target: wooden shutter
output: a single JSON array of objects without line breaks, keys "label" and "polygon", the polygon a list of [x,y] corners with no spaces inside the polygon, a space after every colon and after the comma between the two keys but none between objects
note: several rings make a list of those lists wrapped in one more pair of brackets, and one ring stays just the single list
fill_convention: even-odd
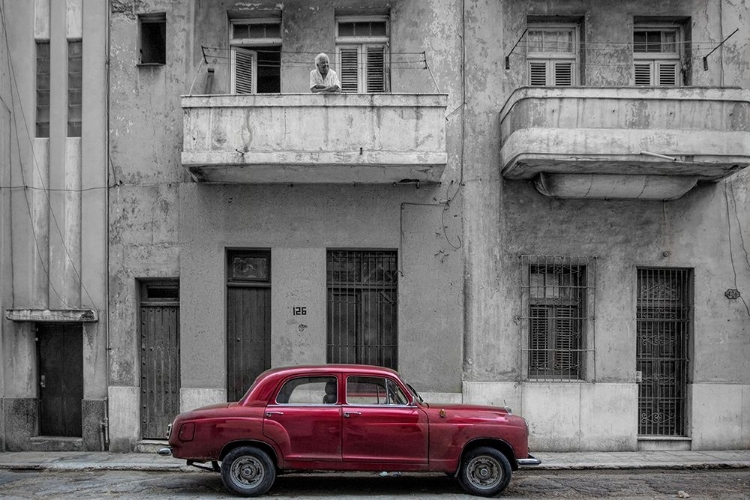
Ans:
[{"label": "wooden shutter", "polygon": [[635,85],[642,86],[650,86],[652,80],[651,75],[652,71],[652,67],[651,63],[648,62],[644,63],[635,63]]},{"label": "wooden shutter", "polygon": [[569,306],[556,307],[555,328],[555,368],[568,371],[577,369],[578,330],[577,327],[577,308]]},{"label": "wooden shutter", "polygon": [[548,311],[546,307],[542,306],[538,306],[530,308],[530,357],[529,361],[532,372],[536,370],[545,370],[549,367],[547,365],[549,342],[549,336]]},{"label": "wooden shutter", "polygon": [[554,62],[554,75],[555,79],[554,86],[573,86],[573,63],[569,62]]},{"label": "wooden shutter", "polygon": [[547,86],[547,62],[529,62],[530,86]]},{"label": "wooden shutter", "polygon": [[257,55],[255,51],[253,51],[238,47],[232,48],[232,92],[238,94],[251,94],[255,93],[255,79]]},{"label": "wooden shutter", "polygon": [[359,74],[358,70],[359,64],[359,51],[357,47],[339,47],[340,65],[340,73],[339,77],[341,82],[342,92],[349,93],[357,93],[359,90]]},{"label": "wooden shutter", "polygon": [[677,63],[671,62],[673,63],[657,63],[659,81],[658,82],[659,86],[677,86]]},{"label": "wooden shutter", "polygon": [[366,84],[366,92],[371,93],[381,93],[385,92],[385,47],[381,46],[374,46],[372,47],[367,47],[366,72],[365,78]]}]

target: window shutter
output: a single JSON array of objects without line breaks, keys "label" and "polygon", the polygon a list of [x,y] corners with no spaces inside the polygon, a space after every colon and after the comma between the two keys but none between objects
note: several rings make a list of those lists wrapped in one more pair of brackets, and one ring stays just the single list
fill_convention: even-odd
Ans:
[{"label": "window shutter", "polygon": [[530,312],[530,366],[531,370],[544,370],[548,368],[547,364],[549,343],[548,320],[548,310],[544,307],[531,307]]},{"label": "window shutter", "polygon": [[677,82],[677,63],[658,63],[658,72],[659,80],[658,84],[661,86],[676,86]]},{"label": "window shutter", "polygon": [[651,86],[651,70],[652,68],[651,63],[635,63],[635,85],[644,86]]},{"label": "window shutter", "polygon": [[381,93],[385,92],[385,47],[381,46],[377,47],[367,47],[366,84],[366,91],[370,93]]},{"label": "window shutter", "polygon": [[543,86],[547,85],[547,62],[529,62],[530,86]]},{"label": "window shutter", "polygon": [[237,94],[251,94],[255,93],[255,86],[256,52],[241,48],[236,47],[232,49],[233,61],[233,92]]},{"label": "window shutter", "polygon": [[572,86],[573,82],[573,64],[570,62],[559,62],[554,64],[555,86]]},{"label": "window shutter", "polygon": [[343,47],[338,50],[340,50],[340,73],[339,77],[341,82],[342,92],[349,93],[358,93],[358,76],[359,56],[357,47]]},{"label": "window shutter", "polygon": [[577,367],[577,354],[578,344],[577,340],[578,336],[577,331],[577,308],[571,307],[557,307],[555,321],[555,368],[562,370],[575,370]]}]

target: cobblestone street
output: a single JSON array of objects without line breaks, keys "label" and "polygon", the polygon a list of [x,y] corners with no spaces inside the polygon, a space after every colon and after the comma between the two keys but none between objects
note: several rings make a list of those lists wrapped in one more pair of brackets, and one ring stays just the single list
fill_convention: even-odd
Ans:
[{"label": "cobblestone street", "polygon": [[[750,468],[714,470],[540,471],[525,470],[515,474],[508,489],[499,498],[509,499],[534,498],[597,499],[604,498],[631,499],[656,499],[679,498],[704,499],[750,499]],[[75,498],[80,499],[109,498],[147,499],[233,498],[224,488],[218,474],[206,472],[76,471],[18,471],[2,470],[0,474],[0,496],[5,499],[47,498],[52,499]],[[281,476],[266,497],[275,499],[328,498],[384,499],[389,498],[439,498],[447,500],[477,498],[465,494],[455,480],[441,475],[420,475],[382,476],[375,474],[310,474]]]}]

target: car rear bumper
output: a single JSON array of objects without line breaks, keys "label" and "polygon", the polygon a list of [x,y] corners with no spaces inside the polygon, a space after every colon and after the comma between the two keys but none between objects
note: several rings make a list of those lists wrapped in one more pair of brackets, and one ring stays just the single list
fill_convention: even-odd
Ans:
[{"label": "car rear bumper", "polygon": [[517,459],[517,462],[518,466],[534,466],[542,464],[541,460],[536,458],[530,454],[529,454],[527,458],[519,459]]}]

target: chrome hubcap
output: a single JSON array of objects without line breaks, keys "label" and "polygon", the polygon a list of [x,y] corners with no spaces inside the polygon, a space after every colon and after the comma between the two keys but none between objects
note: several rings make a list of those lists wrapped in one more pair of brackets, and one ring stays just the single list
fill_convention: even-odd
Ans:
[{"label": "chrome hubcap", "polygon": [[253,457],[243,457],[236,459],[232,466],[232,475],[238,483],[240,483],[246,486],[253,486],[259,483],[263,480],[265,474],[262,464],[258,460]]},{"label": "chrome hubcap", "polygon": [[467,469],[467,473],[468,479],[475,487],[483,489],[488,489],[495,486],[500,482],[502,475],[500,467],[497,461],[489,457],[481,456],[472,459],[469,463]]}]

